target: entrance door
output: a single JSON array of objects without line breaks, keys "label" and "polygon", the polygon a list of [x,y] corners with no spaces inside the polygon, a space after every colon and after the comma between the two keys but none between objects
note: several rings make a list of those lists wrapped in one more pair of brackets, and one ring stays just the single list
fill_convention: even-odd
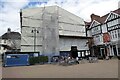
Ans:
[{"label": "entrance door", "polygon": [[100,52],[101,56],[105,59],[105,49],[104,48],[100,48]]},{"label": "entrance door", "polygon": [[78,53],[77,46],[71,46],[71,56],[74,58],[78,57]]},{"label": "entrance door", "polygon": [[115,56],[117,56],[117,52],[116,45],[113,45],[113,51]]}]

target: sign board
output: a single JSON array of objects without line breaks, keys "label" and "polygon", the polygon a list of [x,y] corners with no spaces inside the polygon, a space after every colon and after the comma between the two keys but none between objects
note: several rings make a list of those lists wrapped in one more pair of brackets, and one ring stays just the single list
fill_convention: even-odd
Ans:
[{"label": "sign board", "polygon": [[104,43],[109,42],[110,42],[110,37],[109,33],[103,33],[103,41]]},{"label": "sign board", "polygon": [[39,56],[38,53],[34,53],[34,57],[38,57]]}]

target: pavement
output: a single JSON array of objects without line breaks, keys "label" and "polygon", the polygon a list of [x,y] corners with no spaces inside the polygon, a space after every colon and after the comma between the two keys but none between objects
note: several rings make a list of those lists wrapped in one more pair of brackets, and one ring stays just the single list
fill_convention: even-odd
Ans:
[{"label": "pavement", "polygon": [[68,66],[61,66],[57,64],[51,64],[39,65],[27,66],[11,67],[2,67],[2,77],[5,78],[118,78],[118,60],[116,59],[113,59],[109,60],[99,60],[98,63],[89,63],[86,61],[80,62],[80,64]]}]

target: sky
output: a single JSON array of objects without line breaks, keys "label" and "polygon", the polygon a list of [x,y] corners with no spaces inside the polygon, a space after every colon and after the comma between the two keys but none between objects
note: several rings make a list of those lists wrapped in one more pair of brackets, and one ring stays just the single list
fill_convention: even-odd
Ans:
[{"label": "sky", "polygon": [[6,32],[8,28],[11,28],[11,30],[16,32],[20,32],[21,28],[20,30],[20,9],[30,8],[35,7],[41,7],[45,5],[46,6],[57,5],[74,14],[82,18],[83,19],[85,20],[83,21],[88,21],[88,23],[91,19],[90,20],[90,15],[93,13],[97,15],[102,16],[110,12],[111,11],[118,9],[118,3],[120,0],[0,0],[0,36]]}]

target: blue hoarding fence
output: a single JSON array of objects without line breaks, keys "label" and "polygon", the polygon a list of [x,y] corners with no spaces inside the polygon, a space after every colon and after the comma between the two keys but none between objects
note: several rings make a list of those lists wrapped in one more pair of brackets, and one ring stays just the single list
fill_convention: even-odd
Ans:
[{"label": "blue hoarding fence", "polygon": [[27,54],[7,54],[5,57],[4,62],[4,66],[20,66],[29,65],[29,55]]},{"label": "blue hoarding fence", "polygon": [[11,66],[25,66],[30,65],[29,59],[32,57],[38,57],[39,56],[39,52],[5,52],[2,56],[3,65],[4,67]]}]

